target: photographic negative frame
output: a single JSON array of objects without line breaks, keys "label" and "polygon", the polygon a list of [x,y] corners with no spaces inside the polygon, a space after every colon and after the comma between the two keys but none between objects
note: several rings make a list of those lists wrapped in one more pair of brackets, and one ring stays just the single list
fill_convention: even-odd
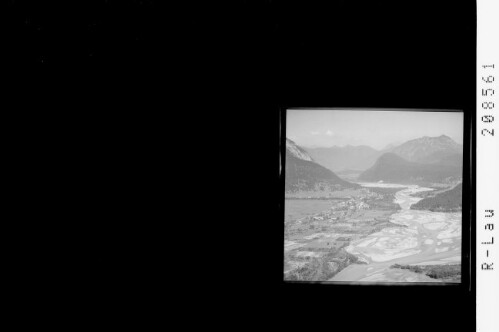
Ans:
[{"label": "photographic negative frame", "polygon": [[[346,308],[358,308],[357,313],[366,318],[363,322],[355,321],[362,328],[369,328],[369,322],[383,316],[388,307],[397,324],[403,324],[407,312],[415,311],[440,312],[442,316],[457,317],[453,320],[431,320],[434,328],[475,330],[475,270],[476,262],[474,248],[476,244],[475,212],[475,165],[476,143],[474,139],[476,120],[475,60],[475,4],[444,4],[414,3],[395,8],[392,3],[370,4],[341,4],[306,6],[293,3],[284,5],[278,29],[279,42],[277,64],[277,83],[274,112],[279,115],[275,125],[279,130],[279,179],[276,192],[279,226],[271,226],[274,241],[278,239],[279,245],[271,246],[275,250],[272,261],[273,280],[278,284],[284,308],[292,308],[292,303],[317,303],[313,308],[328,307],[329,298],[342,304],[332,305],[336,315],[352,319],[357,315]],[[324,109],[375,112],[381,110],[397,110],[435,112],[459,112],[463,114],[462,279],[459,284],[377,283],[350,283],[286,281],[284,277],[285,158],[286,140],[286,113],[290,110],[306,110],[317,112]],[[411,320],[411,327],[428,328],[424,321]],[[364,310],[363,303],[379,303]],[[318,312],[327,316],[327,308]]]}]

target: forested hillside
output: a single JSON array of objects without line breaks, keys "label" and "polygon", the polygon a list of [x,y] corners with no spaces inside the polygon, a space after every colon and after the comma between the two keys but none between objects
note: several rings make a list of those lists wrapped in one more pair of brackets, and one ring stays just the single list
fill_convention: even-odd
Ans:
[{"label": "forested hillside", "polygon": [[462,183],[450,190],[438,194],[434,197],[425,198],[411,206],[411,209],[420,210],[440,211],[447,212],[460,211],[462,207]]}]

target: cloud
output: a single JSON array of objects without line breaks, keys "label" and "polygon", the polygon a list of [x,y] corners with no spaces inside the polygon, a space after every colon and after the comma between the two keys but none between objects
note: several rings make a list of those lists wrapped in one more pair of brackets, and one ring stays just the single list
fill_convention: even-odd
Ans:
[{"label": "cloud", "polygon": [[329,136],[333,136],[334,134],[331,130],[327,130],[326,135]]},{"label": "cloud", "polygon": [[320,132],[316,131],[313,131],[309,133],[312,135],[320,135]]}]

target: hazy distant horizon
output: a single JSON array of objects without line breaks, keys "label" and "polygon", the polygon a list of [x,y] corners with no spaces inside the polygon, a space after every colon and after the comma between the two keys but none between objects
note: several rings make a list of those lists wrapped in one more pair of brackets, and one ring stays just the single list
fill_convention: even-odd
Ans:
[{"label": "hazy distant horizon", "polygon": [[378,110],[374,111],[358,110],[319,110],[287,110],[286,137],[292,140],[299,146],[310,148],[357,146],[367,146],[380,151],[390,145],[400,145],[407,141],[425,136],[434,137],[445,135],[449,137],[459,144],[463,145],[463,112],[447,112],[392,110]]}]

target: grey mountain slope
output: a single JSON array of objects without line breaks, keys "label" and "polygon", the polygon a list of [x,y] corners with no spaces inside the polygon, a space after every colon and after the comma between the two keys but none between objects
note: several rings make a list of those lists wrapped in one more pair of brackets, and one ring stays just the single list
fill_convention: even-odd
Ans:
[{"label": "grey mountain slope", "polygon": [[379,157],[374,165],[359,176],[359,180],[366,181],[380,181],[400,183],[417,183],[422,181],[427,182],[443,182],[462,177],[462,166],[453,162],[449,163],[439,162],[428,164],[412,162],[405,159],[394,153],[386,153]]},{"label": "grey mountain slope", "polygon": [[394,153],[409,161],[423,163],[433,163],[438,161],[440,154],[443,158],[444,154],[446,157],[453,154],[462,154],[462,147],[449,137],[445,135],[442,135],[437,137],[430,137],[426,136],[408,141],[398,146],[391,149],[390,152]]},{"label": "grey mountain slope", "polygon": [[291,192],[303,190],[318,190],[322,189],[329,190],[344,188],[358,187],[358,185],[351,183],[340,178],[333,172],[311,160],[303,159],[301,154],[296,153],[298,146],[293,143],[296,146],[286,146],[285,189],[286,192]]},{"label": "grey mountain slope", "polygon": [[314,161],[311,156],[307,153],[308,152],[299,146],[293,141],[287,138],[286,139],[286,150],[291,154],[297,158],[300,159],[310,161]]}]

